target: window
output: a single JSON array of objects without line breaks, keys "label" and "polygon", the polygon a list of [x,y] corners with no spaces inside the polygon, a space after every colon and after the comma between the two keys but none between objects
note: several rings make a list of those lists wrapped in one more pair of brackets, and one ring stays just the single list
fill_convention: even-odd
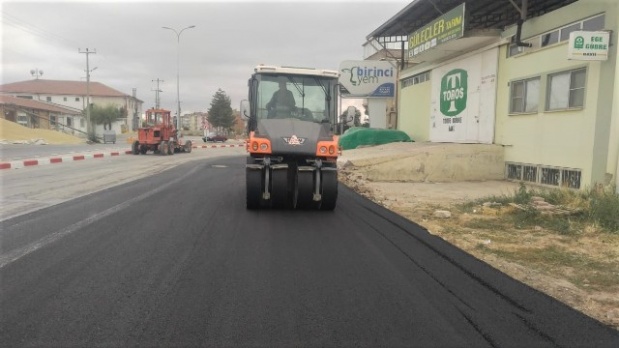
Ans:
[{"label": "window", "polygon": [[546,185],[567,187],[568,188],[579,189],[581,185],[581,169],[561,168],[535,164],[513,163],[506,163],[506,168],[505,175],[507,179],[529,182]]},{"label": "window", "polygon": [[548,185],[559,186],[560,180],[560,170],[556,168],[550,168],[546,167],[541,169],[541,174],[540,183],[543,184]]},{"label": "window", "polygon": [[28,117],[25,113],[21,112],[18,112],[17,117],[17,123],[23,126],[28,126]]},{"label": "window", "polygon": [[560,41],[564,41],[569,40],[569,36],[571,32],[576,31],[581,29],[581,23],[579,22],[563,28],[562,27],[561,32]]},{"label": "window", "polygon": [[542,35],[541,38],[542,41],[541,44],[542,47],[556,43],[565,41],[569,40],[569,36],[571,32],[581,30],[586,30],[590,31],[599,30],[603,29],[604,25],[604,13],[588,19],[569,24],[557,30]]},{"label": "window", "polygon": [[537,166],[536,166],[527,165],[523,166],[523,176],[522,180],[524,181],[533,182],[537,182]]},{"label": "window", "polygon": [[533,113],[538,111],[540,86],[540,78],[538,77],[511,82],[510,93],[510,113]]},{"label": "window", "polygon": [[562,170],[562,177],[561,184],[566,187],[579,189],[580,187],[581,176],[581,172],[578,170]]},{"label": "window", "polygon": [[558,42],[559,40],[559,31],[557,30],[552,32],[545,34],[541,36],[541,47],[544,47]]},{"label": "window", "polygon": [[51,102],[52,101],[52,97],[51,96],[47,96],[46,99],[47,102]]},{"label": "window", "polygon": [[430,71],[425,71],[427,72],[420,73],[406,78],[402,80],[402,88],[407,87],[421,83],[425,82],[430,80]]},{"label": "window", "polygon": [[63,101],[67,102],[65,101],[67,101],[67,97],[63,97]]},{"label": "window", "polygon": [[79,102],[80,100],[79,96],[78,98],[77,96],[75,99],[76,102]]},{"label": "window", "polygon": [[583,20],[583,24],[582,29],[588,31],[595,31],[604,29],[604,24],[605,18],[604,14],[602,14],[584,21]]},{"label": "window", "polygon": [[549,85],[546,110],[557,110],[575,108],[582,108],[584,104],[586,73],[586,68],[549,75],[548,87]]}]

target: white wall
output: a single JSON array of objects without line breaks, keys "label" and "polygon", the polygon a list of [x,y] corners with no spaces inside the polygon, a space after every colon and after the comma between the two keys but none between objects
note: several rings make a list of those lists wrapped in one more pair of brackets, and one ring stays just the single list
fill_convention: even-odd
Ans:
[{"label": "white wall", "polygon": [[[478,54],[432,69],[432,92],[430,124],[430,140],[434,142],[481,143],[493,143],[495,113],[498,48],[492,48]],[[446,98],[447,94],[452,96]]]}]

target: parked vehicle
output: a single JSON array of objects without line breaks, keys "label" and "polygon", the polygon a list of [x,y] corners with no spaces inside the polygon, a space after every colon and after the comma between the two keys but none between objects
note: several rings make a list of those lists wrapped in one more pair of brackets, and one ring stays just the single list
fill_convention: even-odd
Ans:
[{"label": "parked vehicle", "polygon": [[215,134],[211,134],[202,138],[204,142],[225,142],[228,140],[227,136],[223,135]]},{"label": "parked vehicle", "polygon": [[139,154],[145,154],[149,151],[163,155],[172,155],[176,152],[191,152],[193,143],[189,140],[183,142],[182,137],[172,121],[169,110],[157,109],[153,109],[146,110],[145,114],[146,118],[143,127],[138,129],[138,139],[132,145],[132,153],[136,155]]}]

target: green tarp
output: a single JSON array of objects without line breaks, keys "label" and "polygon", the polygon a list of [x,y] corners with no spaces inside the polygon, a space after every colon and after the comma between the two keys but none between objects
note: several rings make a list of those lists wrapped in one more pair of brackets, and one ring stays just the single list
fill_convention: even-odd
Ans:
[{"label": "green tarp", "polygon": [[339,139],[339,144],[343,150],[355,149],[360,146],[368,146],[379,145],[396,142],[409,142],[413,141],[404,131],[384,129],[378,129],[359,127],[355,127],[347,130]]}]

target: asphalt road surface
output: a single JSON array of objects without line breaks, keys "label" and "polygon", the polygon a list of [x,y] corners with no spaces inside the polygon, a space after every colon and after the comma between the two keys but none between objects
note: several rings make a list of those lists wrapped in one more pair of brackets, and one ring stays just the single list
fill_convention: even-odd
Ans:
[{"label": "asphalt road surface", "polygon": [[244,157],[238,156],[184,162],[172,169],[1,222],[0,239],[0,346],[84,347],[105,346],[327,347],[619,347],[619,333],[499,272],[404,219],[376,205],[341,185],[337,209],[332,212],[277,210],[246,211],[245,206]]}]

